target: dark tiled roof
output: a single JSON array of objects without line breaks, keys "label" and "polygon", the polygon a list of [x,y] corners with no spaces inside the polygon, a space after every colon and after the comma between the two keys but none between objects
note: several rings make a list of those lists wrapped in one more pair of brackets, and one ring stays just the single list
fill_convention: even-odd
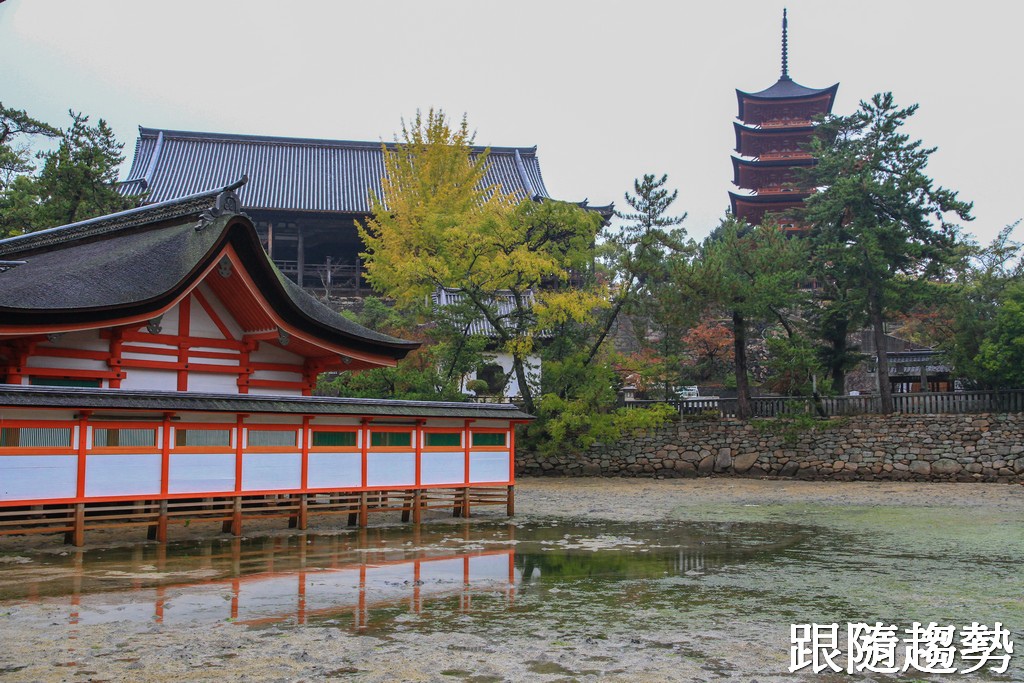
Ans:
[{"label": "dark tiled roof", "polygon": [[[238,192],[244,208],[339,212],[364,214],[370,212],[369,192],[381,193],[380,179],[385,171],[382,143],[176,131],[140,127],[133,162],[122,191],[128,193],[147,192],[146,202],[159,202],[197,192],[222,184],[224,179],[248,175],[252,180]],[[504,192],[513,192],[520,200],[548,198],[535,148],[491,147],[486,184],[500,184]],[[477,154],[486,148],[476,147]]]},{"label": "dark tiled roof", "polygon": [[795,192],[772,194],[755,194],[745,195],[732,192],[729,192],[730,198],[734,208],[737,202],[758,205],[770,205],[799,203],[811,193],[808,191],[793,191]]},{"label": "dark tiled roof", "polygon": [[145,314],[169,304],[216,258],[224,244],[231,243],[266,298],[282,318],[311,334],[360,349],[399,359],[420,345],[370,330],[330,310],[281,274],[263,250],[250,220],[227,209],[239,200],[231,193],[218,190],[0,241],[0,257],[25,262],[0,273],[0,323],[11,326],[42,324],[69,324]]},{"label": "dark tiled roof", "polygon": [[[434,290],[430,297],[435,307],[457,306],[463,304],[466,300],[465,294],[461,290],[445,289]],[[511,293],[501,293],[489,305],[498,319],[507,321],[516,314],[514,298]],[[481,314],[477,313],[473,320],[469,324],[465,334],[470,335],[484,336],[494,339],[498,338],[498,334],[491,323]],[[535,301],[535,297],[533,291],[527,291],[522,295],[526,308],[532,311]],[[542,338],[550,338],[550,332],[540,331],[537,335]]]},{"label": "dark tiled roof", "polygon": [[148,392],[116,389],[110,390],[99,389],[16,386],[0,384],[0,406],[15,407],[41,407],[107,410],[192,411],[246,413],[290,413],[294,414],[408,417],[428,417],[513,420],[529,420],[534,418],[512,404],[489,404],[318,397],[289,397],[254,395],[210,394],[187,392]]},{"label": "dark tiled roof", "polygon": [[826,110],[831,112],[831,106],[838,88],[838,83],[826,88],[819,89],[809,88],[799,84],[787,77],[783,77],[770,87],[760,91],[751,93],[736,89],[739,109],[738,118],[745,120],[744,105],[746,100],[763,100],[805,99],[822,95],[829,95],[829,102]]},{"label": "dark tiled roof", "polygon": [[738,93],[746,97],[757,99],[789,99],[810,97],[828,93],[838,88],[838,84],[822,89],[809,88],[797,83],[790,78],[786,77],[778,80],[775,84],[761,91],[751,93],[737,90]]}]

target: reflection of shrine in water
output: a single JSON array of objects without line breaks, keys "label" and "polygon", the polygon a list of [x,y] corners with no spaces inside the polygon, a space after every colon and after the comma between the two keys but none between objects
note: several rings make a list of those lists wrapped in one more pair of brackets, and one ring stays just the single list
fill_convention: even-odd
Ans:
[{"label": "reflection of shrine in water", "polygon": [[301,624],[322,617],[358,628],[367,625],[369,610],[382,607],[404,607],[417,614],[431,598],[459,596],[460,610],[470,610],[474,593],[483,592],[513,600],[516,575],[514,552],[506,543],[513,535],[510,527],[503,536],[507,547],[464,550],[466,533],[456,530],[462,538],[437,534],[411,534],[400,544],[391,542],[378,529],[345,536],[305,535],[252,540],[209,541],[181,547],[157,545],[134,548],[126,552],[78,551],[70,556],[71,566],[66,573],[47,571],[12,582],[0,581],[0,594],[4,599],[52,600],[70,599],[71,623],[92,624],[121,621],[152,622],[166,624],[233,622],[254,625],[291,621]]},{"label": "reflection of shrine in water", "polygon": [[233,622],[248,625],[327,623],[360,630],[381,622],[372,612],[388,620],[397,613],[419,614],[428,607],[434,615],[478,612],[473,599],[486,598],[486,611],[508,611],[531,587],[552,586],[579,580],[651,579],[712,571],[726,566],[768,562],[803,543],[808,532],[769,527],[678,524],[663,526],[583,523],[579,524],[501,524],[417,525],[410,529],[378,528],[331,535],[302,534],[264,538],[206,540],[188,544],[156,544],[120,549],[78,551],[66,557],[42,556],[23,566],[0,566],[0,601],[69,602],[71,623],[89,624],[125,621],[174,625]]}]

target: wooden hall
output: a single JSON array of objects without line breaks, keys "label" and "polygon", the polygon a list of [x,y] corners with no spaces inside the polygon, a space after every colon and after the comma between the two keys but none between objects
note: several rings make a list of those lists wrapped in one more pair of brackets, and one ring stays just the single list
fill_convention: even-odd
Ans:
[{"label": "wooden hall", "polygon": [[[372,214],[371,193],[381,197],[381,179],[385,172],[385,149],[394,150],[394,143],[251,135],[159,129],[140,126],[131,167],[120,189],[125,194],[141,195],[143,203],[157,203],[181,197],[222,184],[224,179],[249,175],[250,181],[238,190],[240,205],[251,218],[266,250],[283,274],[304,287],[333,295],[362,296],[371,291],[364,277],[360,255],[365,249],[355,226]],[[473,156],[488,152],[484,184],[498,186],[521,201],[551,199],[542,175],[536,147],[496,147],[472,147]],[[613,207],[588,207],[586,201],[579,204],[610,218]]]},{"label": "wooden hall", "polygon": [[79,546],[87,529],[116,525],[148,527],[151,538],[166,539],[169,524],[207,520],[221,522],[225,531],[240,534],[244,518],[262,516],[288,518],[290,525],[305,528],[309,514],[346,514],[349,523],[365,525],[370,512],[391,511],[418,522],[424,510],[442,508],[467,517],[476,505],[503,505],[513,513],[514,424],[531,418],[513,406],[312,397],[318,372],[392,366],[418,345],[358,326],[318,302],[280,273],[264,252],[253,223],[241,210],[235,185],[94,219],[0,241],[0,533],[63,532]]}]

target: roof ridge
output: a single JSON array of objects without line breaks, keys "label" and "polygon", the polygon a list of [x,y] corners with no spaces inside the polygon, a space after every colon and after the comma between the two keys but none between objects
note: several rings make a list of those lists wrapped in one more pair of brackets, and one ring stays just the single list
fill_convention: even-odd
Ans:
[{"label": "roof ridge", "polygon": [[232,193],[247,181],[244,177],[229,185],[162,202],[147,205],[74,223],[19,235],[0,240],[0,256],[16,253],[119,230],[137,225],[204,212],[213,207],[220,196],[227,193]]},{"label": "roof ridge", "polygon": [[[308,146],[366,148],[379,149],[381,145],[390,148],[396,147],[399,142],[345,140],[248,134],[189,131],[144,127],[140,125],[139,130],[140,139],[147,137],[156,138],[161,134],[167,139],[187,139],[258,144],[303,145]],[[501,146],[471,145],[470,149],[477,153],[489,150],[493,153],[508,154],[536,155],[537,146]]]},{"label": "roof ridge", "polygon": [[4,394],[45,395],[63,396],[70,395],[82,395],[126,400],[135,398],[176,399],[239,400],[254,404],[265,403],[291,403],[313,405],[327,404],[346,405],[425,407],[432,408],[464,408],[489,412],[519,412],[519,407],[512,403],[488,403],[347,397],[246,394],[235,394],[189,391],[185,392],[131,389],[114,389],[90,387],[61,387],[18,385],[3,385],[0,390]]}]

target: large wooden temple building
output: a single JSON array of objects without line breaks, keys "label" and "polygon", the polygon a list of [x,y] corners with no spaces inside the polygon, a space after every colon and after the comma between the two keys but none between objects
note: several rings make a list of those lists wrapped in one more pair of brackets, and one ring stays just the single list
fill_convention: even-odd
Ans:
[{"label": "large wooden temple building", "polygon": [[[219,186],[225,179],[247,175],[251,180],[237,191],[242,209],[251,217],[265,249],[281,272],[301,286],[329,293],[358,294],[368,291],[358,254],[365,250],[354,225],[371,213],[370,192],[381,197],[381,178],[384,173],[384,148],[394,148],[392,143],[281,137],[181,131],[140,127],[131,168],[120,189],[126,194],[143,195],[144,203],[158,203]],[[473,147],[474,155],[489,150],[486,184],[497,185],[521,200],[551,199],[541,172],[536,147]],[[586,200],[579,204],[611,218],[612,206],[588,207]]]},{"label": "large wooden temple building", "polygon": [[734,122],[736,145],[732,160],[734,172],[733,183],[746,193],[730,192],[732,214],[750,224],[759,225],[768,214],[789,229],[797,229],[790,210],[801,205],[811,190],[799,186],[794,170],[815,163],[805,148],[814,131],[813,117],[830,113],[839,84],[820,89],[806,87],[795,82],[789,75],[788,60],[788,19],[784,10],[782,30],[782,51],[781,76],[775,84],[758,92],[736,91],[738,103],[738,120]]},{"label": "large wooden temple building", "polygon": [[391,366],[419,345],[356,325],[316,300],[274,268],[251,221],[239,208],[243,182],[82,222],[0,240],[0,533],[65,532],[79,545],[86,529],[107,525],[145,525],[156,539],[166,538],[169,523],[205,520],[223,522],[224,530],[240,534],[243,516],[279,516],[304,529],[311,513],[342,514],[363,525],[370,511],[397,511],[418,521],[423,510],[439,507],[467,516],[472,505],[501,504],[513,511],[513,425],[531,418],[510,404],[445,403],[312,397],[318,372]]}]

